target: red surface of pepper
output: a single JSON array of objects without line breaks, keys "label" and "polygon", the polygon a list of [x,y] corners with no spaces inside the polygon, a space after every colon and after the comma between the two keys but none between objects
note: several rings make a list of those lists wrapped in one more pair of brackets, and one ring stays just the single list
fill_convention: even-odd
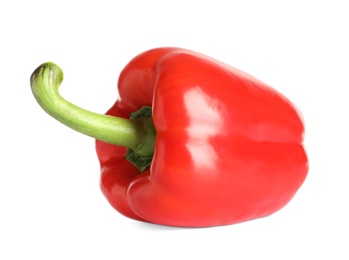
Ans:
[{"label": "red surface of pepper", "polygon": [[156,132],[153,160],[151,166],[142,173],[125,159],[126,148],[100,141],[96,142],[97,153],[101,164],[101,188],[106,198],[115,209],[124,215],[134,219],[172,226],[197,227],[231,224],[261,217],[274,213],[289,202],[305,180],[308,170],[308,161],[303,145],[304,128],[301,115],[288,99],[264,83],[241,71],[203,55],[187,50],[175,48],[160,48],[145,52],[137,56],[125,67],[120,76],[118,85],[120,98],[106,114],[129,119],[129,115],[146,105],[152,107],[152,117]]}]

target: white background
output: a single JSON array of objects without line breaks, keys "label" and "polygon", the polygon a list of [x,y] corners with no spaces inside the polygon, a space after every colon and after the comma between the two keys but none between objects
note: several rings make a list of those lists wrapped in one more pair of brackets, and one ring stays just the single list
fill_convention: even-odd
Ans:
[{"label": "white background", "polygon": [[[349,46],[349,10],[346,1],[296,1],[204,1],[160,1],[146,0],[108,1],[104,0],[92,1],[25,1],[13,0],[0,2],[0,111],[1,115],[0,210],[0,259],[203,259],[298,259],[349,259],[348,166],[348,128]],[[269,217],[229,226],[199,229],[172,228],[137,222],[121,216],[109,206],[99,189],[99,166],[94,149],[94,140],[73,131],[57,122],[42,111],[31,94],[29,78],[33,70],[43,62],[53,61],[63,68],[66,77],[60,92],[64,97],[77,105],[102,114],[112,105],[117,97],[116,85],[119,73],[131,58],[148,49],[162,46],[176,46],[198,51],[248,72],[282,92],[298,106],[304,115],[306,127],[305,144],[310,158],[310,170],[306,181],[292,201],[285,208]]]}]

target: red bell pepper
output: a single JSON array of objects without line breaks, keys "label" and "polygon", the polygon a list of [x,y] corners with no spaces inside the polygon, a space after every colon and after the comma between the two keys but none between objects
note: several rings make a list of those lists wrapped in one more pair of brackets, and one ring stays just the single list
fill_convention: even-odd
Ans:
[{"label": "red bell pepper", "polygon": [[57,90],[63,79],[61,68],[52,63],[46,63],[38,67],[32,75],[31,80],[33,94],[43,109],[58,120],[74,129],[97,139],[96,148],[101,167],[101,190],[112,206],[123,215],[133,219],[172,226],[199,227],[232,224],[269,215],[284,207],[292,198],[305,180],[308,170],[308,160],[303,145],[304,128],[301,114],[288,99],[268,85],[241,71],[201,54],[179,48],[158,48],[143,53],[135,57],[121,72],[118,84],[120,98],[105,115],[92,113],[75,106],[63,99]]}]

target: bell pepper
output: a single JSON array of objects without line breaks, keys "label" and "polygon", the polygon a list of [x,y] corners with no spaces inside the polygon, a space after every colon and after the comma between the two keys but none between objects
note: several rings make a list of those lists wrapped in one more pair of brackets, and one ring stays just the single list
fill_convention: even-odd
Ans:
[{"label": "bell pepper", "polygon": [[63,79],[63,72],[56,64],[48,62],[38,67],[31,76],[32,92],[42,108],[57,120],[78,131],[96,139],[96,149],[101,168],[100,187],[107,200],[120,213],[132,219],[164,225],[186,227],[202,227],[232,224],[267,216],[283,208],[294,196],[304,182],[308,172],[308,159],[303,145],[304,129],[303,119],[300,112],[285,96],[261,81],[242,71],[206,56],[192,51],[178,48],[157,48],[142,53],[131,60],[121,72],[118,83],[119,98],[106,114],[93,113],[72,104],[61,97],[57,90]]}]

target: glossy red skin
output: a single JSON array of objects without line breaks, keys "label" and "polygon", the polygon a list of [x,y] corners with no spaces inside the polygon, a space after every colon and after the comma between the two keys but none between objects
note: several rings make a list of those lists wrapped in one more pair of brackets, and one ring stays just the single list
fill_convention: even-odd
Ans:
[{"label": "glossy red skin", "polygon": [[304,128],[301,115],[288,99],[264,83],[241,71],[203,55],[191,51],[174,48],[161,48],[148,51],[137,56],[126,66],[120,75],[118,86],[120,98],[106,114],[128,118],[129,114],[136,111],[145,105],[152,106],[154,123],[156,130],[155,151],[151,168],[141,173],[124,158],[127,149],[97,141],[97,151],[101,166],[101,190],[112,206],[123,215],[134,219],[172,226],[193,227],[200,227],[232,224],[265,216],[273,213],[285,206],[292,198],[305,180],[308,170],[308,161],[303,145]]}]

